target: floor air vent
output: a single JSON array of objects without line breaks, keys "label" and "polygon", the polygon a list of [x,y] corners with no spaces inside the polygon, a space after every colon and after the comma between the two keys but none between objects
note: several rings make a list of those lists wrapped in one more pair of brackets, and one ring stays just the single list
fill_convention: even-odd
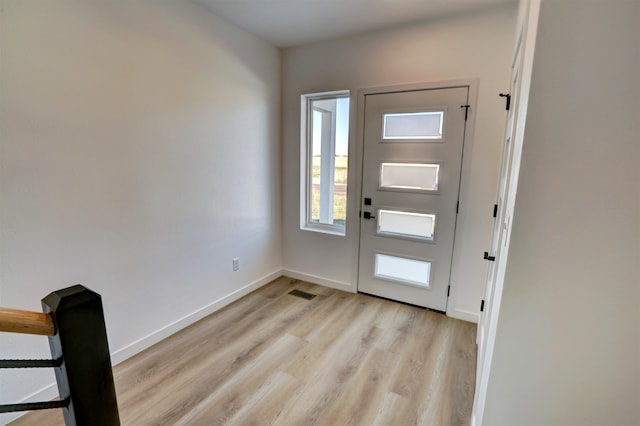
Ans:
[{"label": "floor air vent", "polygon": [[288,294],[308,300],[311,300],[316,297],[316,295],[302,291],[295,289],[291,291]]}]

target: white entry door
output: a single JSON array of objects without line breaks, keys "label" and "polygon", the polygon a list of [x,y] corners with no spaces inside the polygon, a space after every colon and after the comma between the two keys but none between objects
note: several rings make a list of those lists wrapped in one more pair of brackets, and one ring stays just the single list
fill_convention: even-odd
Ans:
[{"label": "white entry door", "polygon": [[358,291],[441,311],[446,311],[449,281],[456,223],[462,158],[469,86],[366,94],[364,98],[364,138]]}]

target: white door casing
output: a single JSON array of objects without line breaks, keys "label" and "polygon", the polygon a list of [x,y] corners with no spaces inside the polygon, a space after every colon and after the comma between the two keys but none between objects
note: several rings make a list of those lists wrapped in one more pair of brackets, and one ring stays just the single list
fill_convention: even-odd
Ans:
[{"label": "white door casing", "polygon": [[364,103],[363,138],[363,163],[358,291],[442,311],[446,310],[456,222],[467,113],[469,98],[469,84],[450,84],[419,89],[371,91],[360,98]]}]

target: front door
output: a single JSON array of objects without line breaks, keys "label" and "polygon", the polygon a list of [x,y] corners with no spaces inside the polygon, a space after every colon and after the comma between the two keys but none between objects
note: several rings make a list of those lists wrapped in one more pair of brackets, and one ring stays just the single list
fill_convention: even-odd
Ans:
[{"label": "front door", "polygon": [[463,149],[469,86],[430,89],[366,94],[364,98],[364,142],[358,291],[441,311],[446,308],[455,231]]}]

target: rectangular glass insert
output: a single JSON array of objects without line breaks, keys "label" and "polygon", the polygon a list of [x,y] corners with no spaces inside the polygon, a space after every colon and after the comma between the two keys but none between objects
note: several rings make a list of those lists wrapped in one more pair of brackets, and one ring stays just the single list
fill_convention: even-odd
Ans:
[{"label": "rectangular glass insert", "polygon": [[375,277],[426,287],[429,287],[431,262],[394,256],[385,254],[376,253],[375,258]]},{"label": "rectangular glass insert", "polygon": [[380,173],[380,188],[405,189],[431,191],[438,191],[439,172],[440,164],[396,163],[382,163]]},{"label": "rectangular glass insert", "polygon": [[433,240],[435,228],[435,214],[430,214],[385,210],[381,209],[378,213],[378,233],[431,240]]},{"label": "rectangular glass insert", "polygon": [[427,112],[388,113],[383,115],[383,140],[394,139],[408,140],[431,139],[442,139],[443,133],[444,111],[431,111]]}]

